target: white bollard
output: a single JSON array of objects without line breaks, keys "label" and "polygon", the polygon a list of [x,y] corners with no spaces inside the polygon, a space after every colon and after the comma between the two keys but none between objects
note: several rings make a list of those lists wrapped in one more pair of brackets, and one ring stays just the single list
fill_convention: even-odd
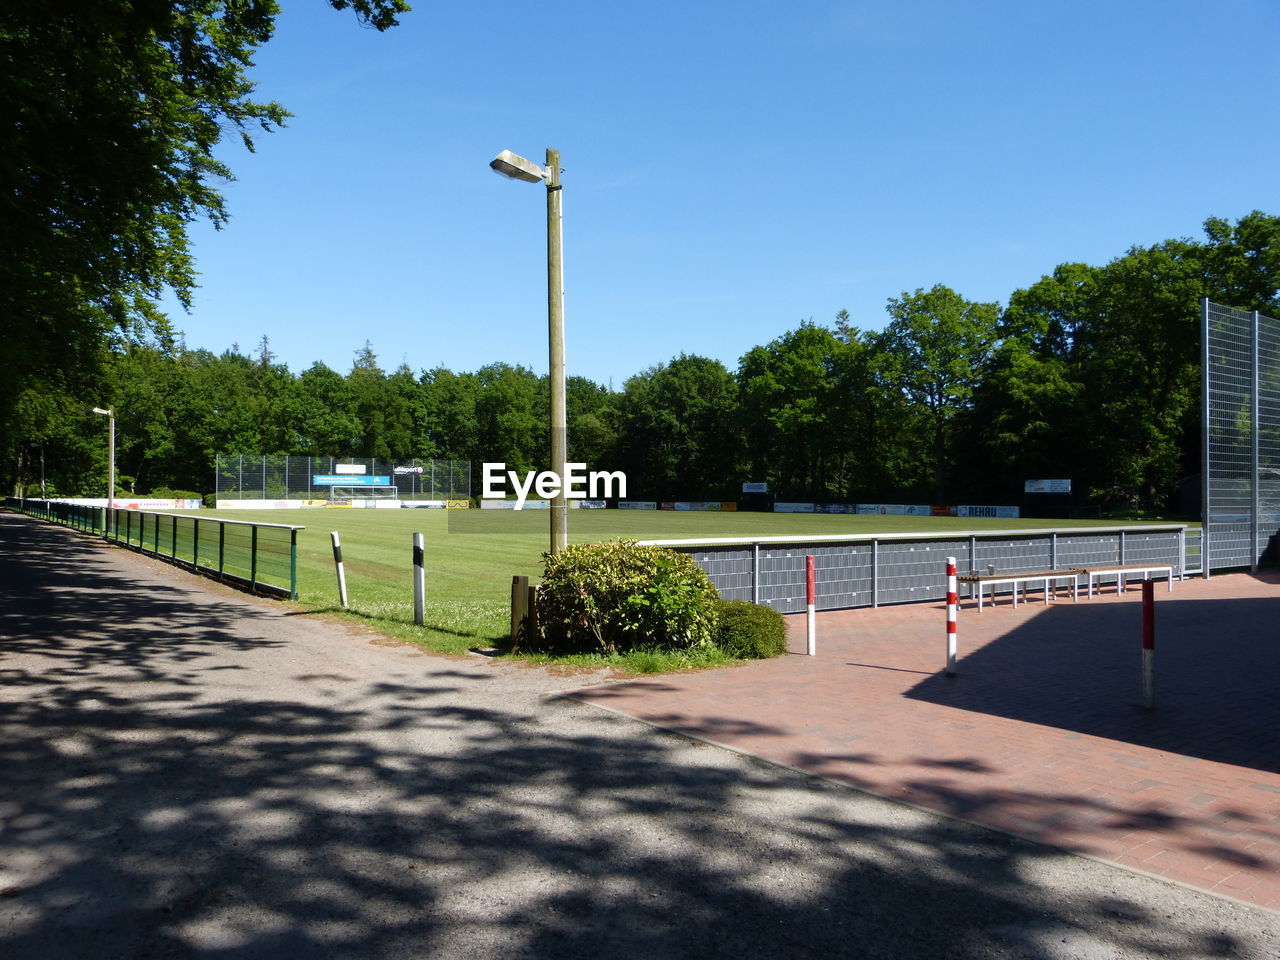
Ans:
[{"label": "white bollard", "polygon": [[331,534],[331,539],[337,576],[340,602],[343,609],[348,609],[348,600],[344,566],[342,557],[339,533],[334,530]]},{"label": "white bollard", "polygon": [[816,656],[816,600],[815,577],[815,563],[813,555],[806,555],[807,624],[807,655]]},{"label": "white bollard", "polygon": [[956,562],[954,557],[947,557],[946,562],[947,584],[947,599],[946,664],[945,675],[954,677],[957,651],[957,618],[958,608]]},{"label": "white bollard", "polygon": [[424,551],[424,538],[422,533],[414,533],[413,538],[414,594],[414,623],[419,626],[424,626],[425,584]]}]

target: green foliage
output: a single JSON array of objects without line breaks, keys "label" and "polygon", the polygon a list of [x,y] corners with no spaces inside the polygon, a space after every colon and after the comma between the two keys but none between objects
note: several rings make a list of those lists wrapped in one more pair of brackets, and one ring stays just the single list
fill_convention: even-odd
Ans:
[{"label": "green foliage", "polygon": [[[249,73],[257,49],[272,37],[279,8],[275,0],[192,2],[188,0],[96,0],[90,3],[0,3],[0,180],[6,187],[0,209],[0,237],[5,237],[5,254],[0,259],[0,313],[5,323],[5,350],[0,355],[0,444],[10,465],[17,445],[52,434],[13,412],[22,395],[104,400],[107,353],[120,343],[149,335],[171,340],[170,324],[155,306],[167,290],[188,307],[196,285],[187,227],[200,219],[221,226],[228,216],[219,185],[234,178],[219,149],[228,134],[252,150],[254,135],[281,127],[290,115],[281,104],[258,98]],[[353,10],[360,21],[378,30],[389,29],[408,8],[405,0],[330,0],[331,7]]]},{"label": "green foliage", "polygon": [[785,623],[781,614],[769,607],[744,601],[721,601],[718,605],[718,622],[716,643],[724,652],[741,659],[762,659],[778,656],[788,651]]},{"label": "green foliage", "polygon": [[690,649],[710,645],[715,637],[717,592],[704,572],[687,556],[659,547],[637,545],[634,541],[620,539],[598,544],[572,544],[554,556],[547,555],[545,573],[538,599],[537,616],[543,637],[534,639],[534,647],[560,653],[581,652],[617,653],[640,648]]},{"label": "green foliage", "polygon": [[165,499],[169,498],[178,499],[204,501],[206,495],[200,493],[195,491],[185,490],[177,490],[162,486],[152,490],[146,495],[149,497]]}]

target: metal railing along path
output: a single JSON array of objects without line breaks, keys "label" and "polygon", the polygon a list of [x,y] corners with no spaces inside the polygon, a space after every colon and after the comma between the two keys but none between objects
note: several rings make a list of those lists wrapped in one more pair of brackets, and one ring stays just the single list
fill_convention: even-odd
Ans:
[{"label": "metal railing along path", "polygon": [[785,614],[806,609],[805,556],[815,556],[817,609],[824,610],[943,599],[946,595],[945,558],[956,556],[961,572],[994,568],[1007,573],[1140,563],[1170,563],[1178,577],[1199,571],[1199,533],[1182,524],[908,533],[846,534],[643,541],[689,554],[708,574],[723,598],[765,604]]},{"label": "metal railing along path", "polygon": [[90,533],[189,568],[219,580],[243,586],[250,591],[297,599],[297,532],[305,527],[116,508],[107,508],[37,500],[8,498],[6,505],[14,510]]}]

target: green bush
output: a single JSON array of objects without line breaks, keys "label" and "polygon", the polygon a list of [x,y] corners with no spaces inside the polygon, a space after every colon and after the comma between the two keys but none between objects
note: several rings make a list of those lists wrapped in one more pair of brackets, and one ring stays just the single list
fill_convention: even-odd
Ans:
[{"label": "green bush", "polygon": [[745,659],[760,659],[774,657],[786,652],[787,648],[786,628],[782,615],[769,607],[742,601],[722,601],[718,605],[718,629],[716,642],[721,649],[732,656]]},{"label": "green bush", "polygon": [[574,544],[554,556],[545,556],[546,570],[537,601],[537,618],[541,636],[526,644],[529,648],[559,653],[621,653],[638,648],[691,649],[714,643],[718,594],[706,574],[687,556],[660,547],[642,546],[626,539],[596,544]]},{"label": "green bush", "polygon": [[156,498],[190,499],[203,500],[203,494],[194,491],[176,490],[162,486],[153,490],[145,496]]}]

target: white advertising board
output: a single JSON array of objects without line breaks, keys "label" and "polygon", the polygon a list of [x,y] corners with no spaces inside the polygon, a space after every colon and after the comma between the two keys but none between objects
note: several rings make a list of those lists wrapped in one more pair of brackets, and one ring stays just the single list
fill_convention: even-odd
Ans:
[{"label": "white advertising board", "polygon": [[1024,492],[1031,493],[1066,494],[1071,493],[1071,479],[1041,479],[1025,481]]},{"label": "white advertising board", "polygon": [[972,505],[968,506],[957,506],[953,508],[955,517],[1014,519],[1020,517],[1020,508],[1016,506],[991,506]]},{"label": "white advertising board", "polygon": [[811,513],[815,512],[815,504],[811,502],[775,502],[773,505],[774,512],[787,513]]}]

